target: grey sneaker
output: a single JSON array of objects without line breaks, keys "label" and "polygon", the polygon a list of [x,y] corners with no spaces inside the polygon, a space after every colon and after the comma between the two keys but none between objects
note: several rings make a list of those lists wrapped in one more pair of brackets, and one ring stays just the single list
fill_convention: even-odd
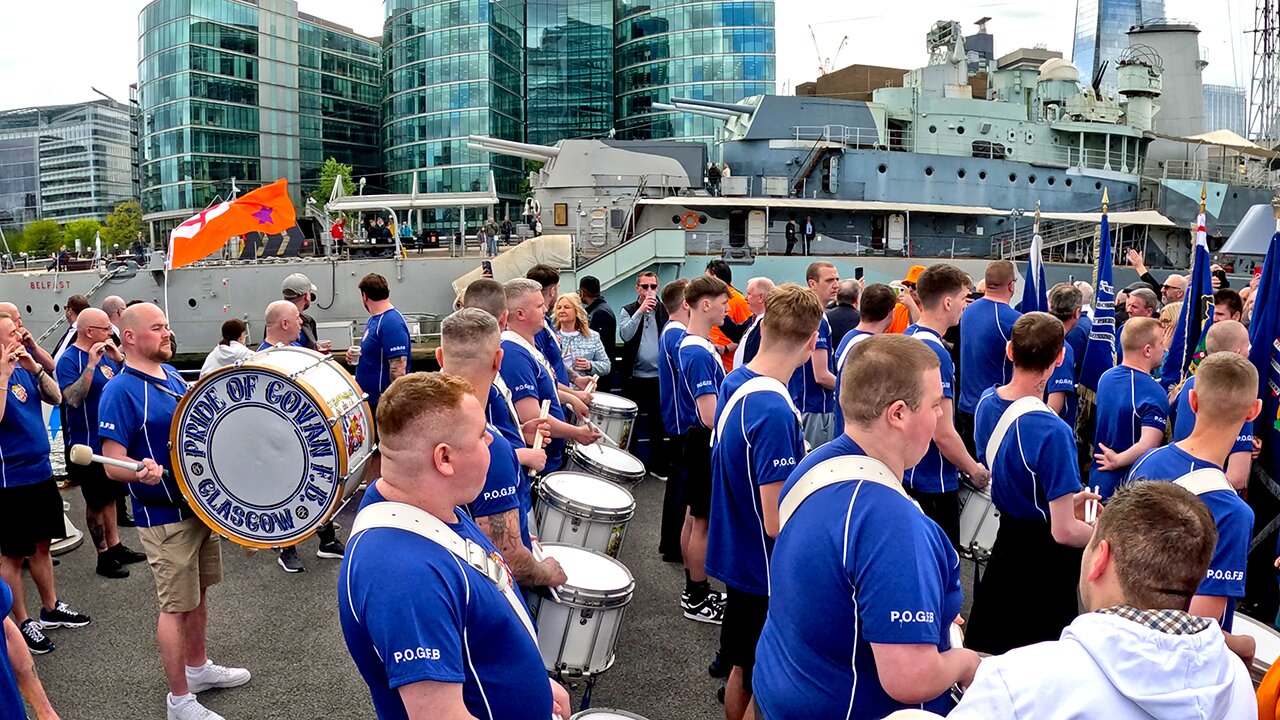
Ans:
[{"label": "grey sneaker", "polygon": [[305,571],[305,567],[302,563],[295,547],[288,547],[281,550],[278,557],[278,563],[287,573],[297,573]]},{"label": "grey sneaker", "polygon": [[207,661],[203,667],[196,670],[189,668],[185,669],[190,693],[198,693],[210,689],[221,689],[237,687],[248,683],[252,676],[247,669],[226,667],[215,664],[211,661]]}]

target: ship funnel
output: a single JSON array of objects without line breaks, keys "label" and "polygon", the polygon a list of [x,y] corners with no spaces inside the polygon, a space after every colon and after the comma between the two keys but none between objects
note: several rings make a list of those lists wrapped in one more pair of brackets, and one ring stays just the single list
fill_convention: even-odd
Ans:
[{"label": "ship funnel", "polygon": [[468,148],[475,150],[496,154],[513,156],[538,161],[547,162],[558,156],[560,149],[556,147],[518,142],[483,136],[470,135],[467,139]]}]

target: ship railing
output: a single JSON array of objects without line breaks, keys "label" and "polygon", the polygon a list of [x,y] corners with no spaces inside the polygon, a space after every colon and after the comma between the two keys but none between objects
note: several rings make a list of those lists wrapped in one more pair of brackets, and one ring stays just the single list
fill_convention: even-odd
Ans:
[{"label": "ship railing", "polygon": [[1204,182],[1212,182],[1258,188],[1273,189],[1280,187],[1275,174],[1267,170],[1264,165],[1248,162],[1240,165],[1230,158],[1225,162],[1216,160],[1198,161],[1167,160],[1162,163],[1160,174],[1150,179],[1165,180],[1186,180]]},{"label": "ship railing", "polygon": [[1076,146],[1038,146],[1034,157],[1023,157],[1027,138],[1020,134],[1016,140],[993,136],[969,137],[945,133],[916,132],[912,130],[867,128],[839,125],[818,126],[793,126],[792,131],[794,141],[814,144],[813,152],[824,150],[823,143],[851,148],[1000,160],[1022,161],[1055,167],[1106,170],[1136,174],[1142,171],[1142,161],[1134,146],[1116,141],[1110,149],[1082,148]]},{"label": "ship railing", "polygon": [[[1082,221],[1042,220],[1040,234],[1045,252],[1053,248],[1064,246],[1076,241],[1090,240],[1097,234],[1097,222]],[[1010,259],[1027,256],[1034,237],[1033,224],[1024,219],[1020,223],[1015,218],[1015,226],[1010,230],[995,234],[991,238],[992,247],[995,254],[1004,259]],[[1113,213],[1131,211],[1138,209],[1138,203],[1133,199],[1109,205],[1109,211]],[[1100,213],[1102,207],[1096,207],[1083,212]]]}]

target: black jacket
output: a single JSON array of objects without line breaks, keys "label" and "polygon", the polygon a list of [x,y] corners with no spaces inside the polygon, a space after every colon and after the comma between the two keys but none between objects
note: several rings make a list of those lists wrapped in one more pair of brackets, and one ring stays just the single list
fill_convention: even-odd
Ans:
[{"label": "black jacket", "polygon": [[825,311],[825,315],[831,329],[831,346],[833,350],[838,346],[840,342],[847,333],[860,323],[860,314],[858,309],[850,305],[842,304],[837,305]]},{"label": "black jacket", "polygon": [[[634,368],[640,343],[643,336],[643,328],[639,328],[629,341],[625,341],[622,348],[620,370],[621,376],[624,380],[629,379]],[[660,336],[662,329],[668,321],[669,317],[662,303],[658,302],[653,310],[657,324],[658,331]],[[633,316],[638,310],[640,303],[638,299],[623,308],[628,316]]]},{"label": "black jacket", "polygon": [[603,297],[599,297],[584,308],[589,320],[588,324],[591,330],[600,334],[602,343],[612,362],[615,357],[617,334],[617,319],[612,309]]}]

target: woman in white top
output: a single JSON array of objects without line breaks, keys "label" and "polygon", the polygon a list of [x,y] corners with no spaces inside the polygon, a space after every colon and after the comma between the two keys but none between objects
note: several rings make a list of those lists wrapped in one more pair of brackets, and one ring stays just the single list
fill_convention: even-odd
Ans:
[{"label": "woman in white top", "polygon": [[599,334],[590,330],[587,315],[579,297],[575,292],[559,296],[555,304],[553,316],[560,342],[561,350],[565,364],[581,374],[606,375],[610,372],[610,360],[604,348]]},{"label": "woman in white top", "polygon": [[220,368],[232,365],[238,361],[252,357],[256,353],[244,345],[247,328],[246,322],[239,319],[229,319],[223,323],[221,330],[222,340],[208,355],[201,369],[201,377],[206,375]]}]

